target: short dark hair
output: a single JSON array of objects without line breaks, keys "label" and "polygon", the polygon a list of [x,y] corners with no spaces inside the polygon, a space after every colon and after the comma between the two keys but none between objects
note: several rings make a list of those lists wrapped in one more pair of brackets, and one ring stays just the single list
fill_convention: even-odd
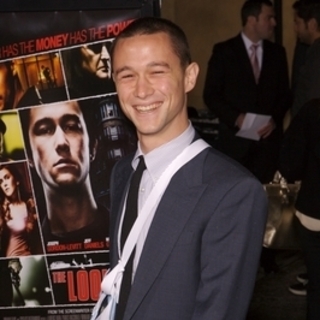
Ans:
[{"label": "short dark hair", "polygon": [[113,43],[111,47],[111,61],[113,61],[114,51],[116,47],[119,40],[132,37],[138,35],[150,35],[163,32],[168,35],[171,41],[172,47],[175,53],[179,58],[182,67],[185,67],[191,63],[191,56],[189,46],[186,35],[182,29],[177,25],[171,21],[163,18],[151,17],[143,17],[135,20],[126,27],[116,38]]},{"label": "short dark hair", "polygon": [[242,26],[245,26],[247,22],[249,16],[255,16],[257,19],[262,10],[262,7],[263,5],[271,7],[273,6],[273,3],[269,0],[246,0],[241,9],[241,16]]},{"label": "short dark hair", "polygon": [[318,29],[320,30],[320,1],[318,0],[298,0],[292,6],[296,13],[298,17],[304,20],[304,22],[308,22],[310,20],[314,18],[316,21],[318,25]]}]

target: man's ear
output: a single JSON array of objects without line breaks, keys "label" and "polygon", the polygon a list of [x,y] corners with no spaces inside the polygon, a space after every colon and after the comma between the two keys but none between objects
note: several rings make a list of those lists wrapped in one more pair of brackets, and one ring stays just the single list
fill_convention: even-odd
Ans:
[{"label": "man's ear", "polygon": [[195,87],[197,79],[199,72],[199,67],[197,63],[195,62],[191,62],[187,67],[185,71],[185,91],[186,93],[189,92]]},{"label": "man's ear", "polygon": [[91,143],[90,148],[90,162],[94,161],[94,158],[95,160],[98,144],[98,140],[96,139],[95,138],[93,143]]}]

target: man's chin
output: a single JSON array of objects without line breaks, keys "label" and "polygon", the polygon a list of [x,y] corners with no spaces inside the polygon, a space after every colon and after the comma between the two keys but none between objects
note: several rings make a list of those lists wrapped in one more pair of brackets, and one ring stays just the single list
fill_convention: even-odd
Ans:
[{"label": "man's chin", "polygon": [[111,79],[111,75],[110,77],[109,73],[105,72],[100,70],[100,72],[99,70],[96,74],[97,78],[99,78],[105,80]]},{"label": "man's chin", "polygon": [[76,185],[78,184],[78,180],[76,179],[72,179],[68,180],[62,180],[58,181],[60,180],[57,181],[57,185],[62,186],[66,185],[67,186],[71,186]]},{"label": "man's chin", "polygon": [[55,183],[53,189],[57,191],[56,192],[64,196],[81,196],[81,192],[80,192],[82,184],[77,181],[61,181]]},{"label": "man's chin", "polygon": [[64,177],[60,177],[56,179],[55,180],[53,183],[54,184],[56,188],[66,188],[64,187],[72,188],[79,187],[79,186],[81,183],[80,178],[75,176],[71,176],[65,175]]}]

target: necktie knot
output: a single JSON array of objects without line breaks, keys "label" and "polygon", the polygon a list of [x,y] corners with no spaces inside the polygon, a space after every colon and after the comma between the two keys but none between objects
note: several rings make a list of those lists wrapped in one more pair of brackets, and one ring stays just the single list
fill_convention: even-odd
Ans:
[{"label": "necktie knot", "polygon": [[139,176],[140,178],[139,180],[142,178],[140,177],[145,169],[146,169],[146,165],[144,159],[144,157],[143,156],[139,156],[139,162],[134,174],[135,175]]},{"label": "necktie knot", "polygon": [[251,48],[252,51],[256,53],[256,52],[260,45],[258,44],[256,44],[252,43]]}]

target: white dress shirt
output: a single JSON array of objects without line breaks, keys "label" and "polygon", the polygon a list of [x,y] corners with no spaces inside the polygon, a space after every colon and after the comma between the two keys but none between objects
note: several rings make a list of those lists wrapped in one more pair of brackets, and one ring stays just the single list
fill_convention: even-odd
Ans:
[{"label": "white dress shirt", "polygon": [[[188,128],[180,135],[174,139],[144,155],[140,148],[140,144],[138,141],[138,148],[132,162],[133,169],[135,170],[139,162],[139,156],[143,155],[146,165],[146,169],[143,174],[140,185],[138,204],[138,214],[155,184],[167,167],[186,147],[192,143],[195,135],[195,131],[190,122]],[[132,277],[134,277],[141,254],[151,223],[153,219],[153,215],[149,215],[145,224],[141,232],[136,246]],[[118,235],[118,243],[120,249],[120,239],[125,205],[124,204]]]},{"label": "white dress shirt", "polygon": [[242,32],[241,35],[245,45],[249,58],[249,60],[252,53],[251,45],[252,46],[253,44],[255,45],[259,45],[259,46],[256,51],[257,56],[260,69],[261,71],[262,65],[263,49],[262,40],[258,41],[257,43],[253,43],[246,35]]}]

